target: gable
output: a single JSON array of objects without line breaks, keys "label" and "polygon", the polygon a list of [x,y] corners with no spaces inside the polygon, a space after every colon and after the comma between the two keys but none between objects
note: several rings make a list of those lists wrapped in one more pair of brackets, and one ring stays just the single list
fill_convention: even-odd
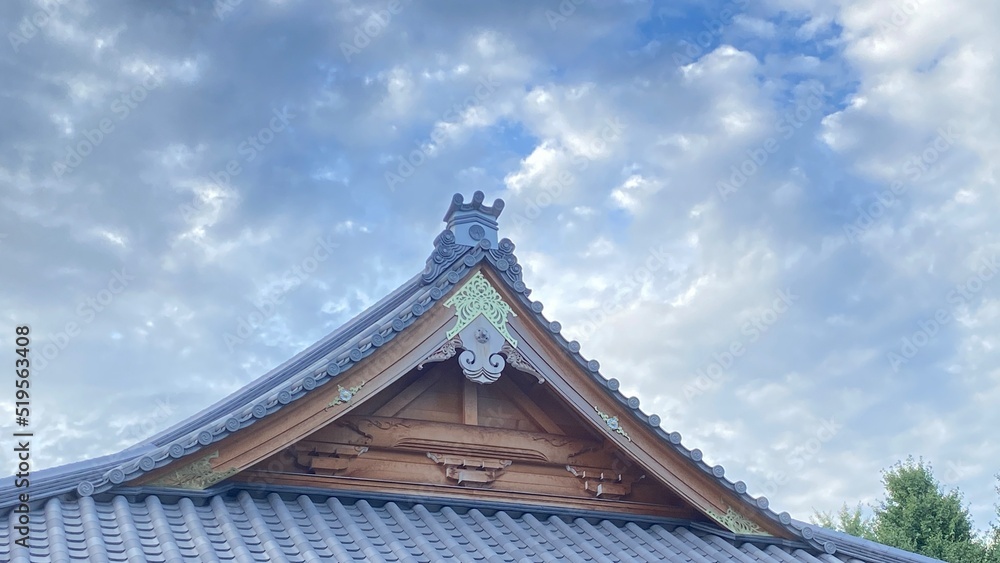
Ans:
[{"label": "gable", "polygon": [[[267,419],[218,443],[218,450],[195,463],[212,477],[189,482],[202,488],[227,478],[232,482],[259,482],[347,491],[365,491],[446,497],[474,496],[537,504],[655,515],[716,522],[740,532],[788,536],[785,528],[747,508],[741,498],[718,484],[719,475],[690,462],[700,460],[700,451],[688,452],[687,458],[647,420],[637,425],[635,401],[609,394],[609,382],[596,375],[596,364],[565,352],[579,346],[563,341],[548,322],[539,322],[540,303],[525,304],[493,267],[479,266],[471,268],[407,331],[322,389],[287,409],[283,416]],[[150,473],[140,484],[177,486],[179,473],[185,479],[192,470],[184,467]]]},{"label": "gable", "polygon": [[[722,468],[705,465],[700,450],[683,447],[679,434],[662,431],[659,416],[641,412],[638,399],[622,396],[617,380],[602,377],[599,364],[580,355],[580,344],[564,339],[559,323],[547,320],[525,284],[510,240],[498,240],[496,218],[504,205],[483,206],[483,194],[477,191],[471,203],[456,194],[424,271],[320,341],[227,398],[154,437],[116,454],[32,473],[32,500],[21,500],[10,476],[0,484],[0,509],[9,511],[0,528],[0,556],[27,561],[29,551],[2,541],[28,512],[48,526],[39,557],[87,547],[82,556],[131,552],[142,538],[145,553],[166,556],[182,536],[190,553],[216,545],[227,558],[248,547],[277,558],[295,551],[308,559],[349,550],[366,557],[402,524],[399,542],[418,542],[425,536],[399,508],[408,505],[452,553],[455,519],[466,509],[471,519],[461,533],[479,555],[490,552],[486,543],[509,533],[525,544],[501,546],[543,553],[564,537],[561,555],[585,552],[599,558],[624,551],[644,560],[657,560],[656,538],[644,533],[661,525],[681,531],[674,540],[660,528],[655,533],[672,545],[664,553],[723,559],[691,533],[701,531],[726,553],[740,558],[735,546],[764,561],[763,548],[785,562],[794,553],[814,562],[842,550],[841,558],[897,562],[927,559],[809,526],[768,509],[767,499],[748,496],[745,483],[728,481]],[[573,524],[597,533],[593,542],[567,532]],[[394,520],[390,521],[367,501],[384,504]],[[314,500],[333,510],[329,526]],[[347,514],[342,498],[361,508]],[[340,548],[328,533],[347,540]],[[148,538],[151,517],[157,539]],[[521,517],[535,532],[513,522]],[[146,524],[131,523],[133,513]]]},{"label": "gable", "polygon": [[341,490],[397,491],[415,495],[446,497],[474,496],[539,505],[550,505],[691,519],[701,518],[682,499],[646,475],[580,417],[567,408],[533,376],[507,368],[496,382],[486,385],[469,381],[453,357],[424,370],[415,369],[356,409],[234,477],[233,481],[258,482]]}]

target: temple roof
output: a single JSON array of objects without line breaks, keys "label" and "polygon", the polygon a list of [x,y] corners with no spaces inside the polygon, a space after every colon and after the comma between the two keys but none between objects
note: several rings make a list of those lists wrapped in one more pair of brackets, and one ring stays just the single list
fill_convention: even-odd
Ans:
[{"label": "temple roof", "polygon": [[[460,551],[487,546],[497,555],[492,560],[552,560],[540,554],[537,559],[520,557],[529,540],[543,543],[572,560],[603,560],[612,544],[633,559],[715,561],[840,561],[848,554],[864,561],[907,561],[930,560],[846,536],[816,529],[770,510],[767,498],[748,495],[746,483],[728,480],[723,467],[706,465],[701,451],[684,446],[679,433],[662,430],[660,416],[641,411],[638,398],[622,395],[618,380],[602,376],[599,362],[582,356],[579,343],[563,337],[560,324],[544,317],[542,303],[531,298],[510,240],[496,238],[497,220],[504,202],[483,206],[483,194],[477,191],[471,203],[456,194],[445,217],[449,227],[440,234],[422,272],[326,337],[232,395],[143,442],[119,453],[32,473],[32,509],[44,515],[48,555],[90,550],[141,553],[150,560],[172,560],[170,553],[202,549],[222,559],[241,553],[237,560],[266,560],[259,550],[279,552],[291,560],[313,560],[308,553],[324,555],[342,549],[356,559],[371,550],[382,560],[463,560]],[[179,496],[134,483],[145,475],[204,455],[207,447],[268,418],[339,378],[407,330],[479,267],[488,267],[561,351],[615,403],[632,414],[629,423],[643,425],[704,478],[740,500],[740,510],[769,521],[795,542],[778,548],[762,537],[745,546],[721,528],[706,532],[702,523],[590,523],[581,517],[512,516],[504,512],[462,511],[443,501],[438,505],[386,503],[378,508],[363,500],[346,507],[337,500],[327,500],[316,506],[308,497],[289,498],[270,494],[263,499],[232,491],[233,484],[212,486],[201,496]],[[0,514],[6,514],[19,500],[11,477],[0,482]],[[1,545],[9,547],[10,523],[6,517],[0,528]],[[372,543],[372,530],[391,531],[381,543]],[[609,534],[596,539],[593,525]],[[185,540],[170,536],[185,527]],[[206,506],[196,507],[197,499],[209,499]]]},{"label": "temple roof", "polygon": [[11,548],[8,527],[0,527],[0,559],[14,563],[33,561],[236,561],[241,563],[271,561],[305,562],[324,561],[409,562],[457,561],[524,562],[561,561],[618,561],[624,563],[647,561],[762,563],[841,563],[857,561],[935,561],[910,554],[907,559],[876,558],[841,550],[832,555],[814,550],[807,545],[758,536],[741,536],[690,522],[648,519],[633,519],[582,513],[550,513],[505,507],[483,507],[378,499],[353,499],[288,492],[237,490],[197,497],[162,495],[115,495],[97,501],[94,497],[52,498],[32,516],[37,525],[31,537],[32,549]]}]

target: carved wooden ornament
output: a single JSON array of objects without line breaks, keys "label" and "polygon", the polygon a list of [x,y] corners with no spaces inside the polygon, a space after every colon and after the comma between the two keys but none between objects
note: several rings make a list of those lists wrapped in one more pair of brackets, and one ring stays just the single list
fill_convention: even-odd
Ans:
[{"label": "carved wooden ornament", "polygon": [[437,454],[429,451],[426,456],[436,463],[444,467],[446,476],[450,479],[455,480],[460,485],[470,487],[487,487],[507,468],[512,464],[512,460],[486,459],[475,459]]},{"label": "carved wooden ornament", "polygon": [[219,452],[215,451],[193,463],[175,471],[150,484],[154,486],[173,487],[196,490],[202,490],[231,476],[238,472],[237,467],[221,471],[214,469],[211,464],[211,460],[219,457]]},{"label": "carved wooden ornament", "polygon": [[458,334],[477,318],[482,316],[501,334],[503,338],[516,348],[518,342],[508,333],[507,322],[508,315],[517,316],[481,272],[477,272],[450,298],[444,303],[445,307],[455,307],[457,322],[447,333],[447,338],[451,339]]},{"label": "carved wooden ornament", "polygon": [[720,514],[712,510],[707,510],[707,514],[726,528],[734,533],[741,534],[770,535],[765,532],[755,523],[728,506],[725,514]]},{"label": "carved wooden ornament", "polygon": [[[456,324],[446,332],[448,342],[424,361],[440,361],[453,356],[459,347],[463,349],[458,359],[464,373],[469,380],[482,384],[489,384],[498,380],[507,362],[501,352],[516,349],[517,341],[510,335],[507,324],[508,316],[516,314],[481,272],[476,272],[443,306],[455,308]],[[518,355],[519,365],[523,363]]]},{"label": "carved wooden ornament", "polygon": [[617,416],[612,416],[605,413],[596,406],[594,408],[600,418],[604,420],[609,429],[621,435],[631,442],[631,438],[621,425]]},{"label": "carved wooden ornament", "polygon": [[346,389],[339,385],[338,386],[338,394],[336,399],[328,404],[328,408],[340,405],[351,401],[354,396],[366,384],[362,381],[359,385]]}]

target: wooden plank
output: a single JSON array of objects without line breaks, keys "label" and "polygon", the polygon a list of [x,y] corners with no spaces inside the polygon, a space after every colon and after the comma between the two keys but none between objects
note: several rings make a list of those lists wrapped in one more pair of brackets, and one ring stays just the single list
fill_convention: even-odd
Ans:
[{"label": "wooden plank", "polygon": [[530,418],[535,424],[544,429],[546,433],[560,435],[566,435],[561,427],[549,418],[547,414],[514,383],[511,381],[507,381],[498,389],[503,393]]},{"label": "wooden plank", "polygon": [[485,488],[473,488],[442,484],[432,485],[349,477],[299,474],[281,474],[250,470],[233,477],[232,481],[249,482],[265,482],[277,485],[323,488],[332,491],[370,492],[461,499],[474,495],[478,500],[508,502],[544,507],[557,506],[584,510],[620,513],[627,515],[640,515],[710,521],[688,506],[671,506],[607,499],[580,498],[541,493],[515,492]]},{"label": "wooden plank", "polygon": [[431,369],[429,373],[425,373],[413,383],[407,387],[398,395],[373,413],[377,416],[394,417],[402,410],[413,401],[441,379],[446,370],[439,368],[442,366],[433,366],[439,369]]},{"label": "wooden plank", "polygon": [[465,425],[479,425],[478,408],[478,392],[479,384],[464,378],[464,382],[463,421]]},{"label": "wooden plank", "polygon": [[352,460],[348,458],[340,458],[318,457],[313,456],[308,458],[307,459],[309,467],[313,469],[336,471],[343,470],[347,468]]},{"label": "wooden plank", "polygon": [[441,422],[357,415],[349,415],[309,437],[306,443],[319,442],[388,449],[403,449],[412,451],[444,453],[462,452],[466,455],[472,455],[560,465],[611,466],[614,460],[599,441],[589,440],[541,433]]}]

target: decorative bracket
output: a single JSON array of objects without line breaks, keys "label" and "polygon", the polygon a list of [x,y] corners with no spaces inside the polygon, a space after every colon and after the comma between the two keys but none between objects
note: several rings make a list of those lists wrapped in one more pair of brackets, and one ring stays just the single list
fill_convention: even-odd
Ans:
[{"label": "decorative bracket", "polygon": [[520,351],[505,342],[501,348],[499,353],[505,355],[507,363],[512,367],[535,377],[539,383],[545,383],[545,379],[537,369],[522,355]]},{"label": "decorative bracket", "polygon": [[[460,357],[460,362],[467,377],[474,382],[487,384],[496,381],[505,365],[509,365],[536,378],[539,383],[545,383],[545,379],[537,369],[515,348],[505,341],[496,353],[491,353],[488,347],[485,352],[478,353],[475,347],[467,347],[464,343],[462,337],[458,335],[447,341],[426,357],[418,364],[417,369],[422,370],[428,363],[445,361],[459,354],[458,350],[464,351]],[[482,339],[486,340],[485,344],[494,339],[499,340],[500,335],[493,331],[493,326],[481,327],[484,332],[474,335],[475,341]],[[479,360],[484,357],[490,360],[484,363]],[[503,357],[494,358],[498,354]]]},{"label": "decorative bracket", "polygon": [[605,422],[608,427],[613,431],[623,436],[630,442],[632,441],[629,435],[620,424],[617,416],[611,416],[601,411],[598,407],[594,406],[596,412]]},{"label": "decorative bracket", "polygon": [[731,507],[727,506],[727,510],[725,514],[720,514],[710,509],[706,510],[707,514],[727,529],[737,534],[768,535],[757,524],[736,511]]},{"label": "decorative bracket", "polygon": [[316,474],[333,475],[346,470],[351,463],[360,456],[367,452],[369,448],[365,446],[352,446],[338,445],[331,447],[325,444],[315,444],[295,447],[296,463]]},{"label": "decorative bracket", "polygon": [[422,361],[416,368],[421,371],[427,363],[444,361],[456,355],[459,348],[464,348],[461,338],[456,336],[447,341],[440,347],[425,358]]},{"label": "decorative bracket", "polygon": [[509,460],[487,459],[473,459],[442,455],[428,452],[426,456],[438,464],[444,466],[446,477],[456,481],[462,486],[483,488],[489,486],[513,462]]},{"label": "decorative bracket", "polygon": [[192,463],[171,473],[150,484],[151,486],[172,487],[194,490],[203,490],[237,473],[239,468],[230,468],[221,472],[212,467],[211,460],[219,457],[219,451],[216,451]]},{"label": "decorative bracket", "polygon": [[585,469],[580,469],[567,465],[565,469],[584,482],[584,490],[599,498],[619,499],[629,494],[634,479],[630,476],[610,470],[589,471]]},{"label": "decorative bracket", "polygon": [[338,386],[338,394],[336,399],[328,404],[328,408],[347,403],[352,400],[354,396],[366,383],[362,381],[359,385],[349,388],[345,388],[339,385]]}]

